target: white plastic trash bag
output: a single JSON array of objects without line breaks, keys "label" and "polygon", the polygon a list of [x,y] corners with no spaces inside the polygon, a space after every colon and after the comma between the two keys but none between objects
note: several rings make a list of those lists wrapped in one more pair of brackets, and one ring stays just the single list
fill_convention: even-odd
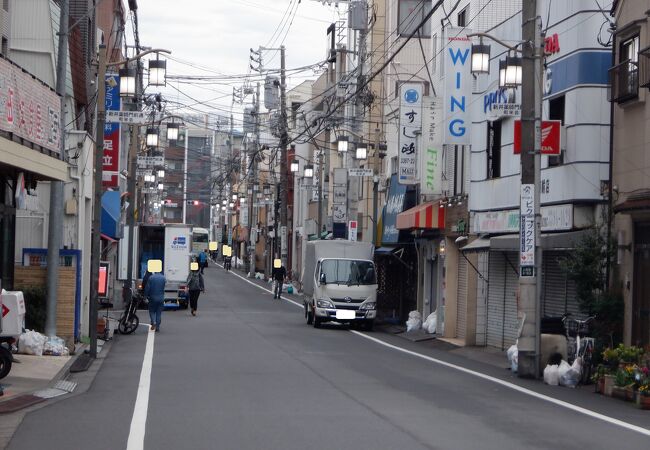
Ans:
[{"label": "white plastic trash bag", "polygon": [[61,338],[55,336],[48,339],[45,343],[43,349],[43,354],[55,356],[69,356],[69,351],[65,345],[65,341]]},{"label": "white plastic trash bag", "polygon": [[26,332],[20,335],[19,340],[19,353],[23,354],[39,356],[43,356],[44,345],[47,340],[47,337],[35,331],[31,330],[27,330]]},{"label": "white plastic trash bag", "polygon": [[437,313],[438,312],[434,311],[427,317],[422,326],[425,331],[430,334],[435,334],[436,332],[437,318]]},{"label": "white plastic trash bag", "polygon": [[543,373],[544,382],[549,385],[555,386],[559,385],[559,365],[547,365]]},{"label": "white plastic trash bag", "polygon": [[407,327],[407,332],[413,331],[421,329],[422,325],[422,319],[421,314],[417,311],[411,311],[409,314],[409,318],[406,323]]},{"label": "white plastic trash bag", "polygon": [[518,349],[517,344],[513,344],[507,351],[507,357],[508,361],[510,364],[511,370],[513,373],[518,371]]},{"label": "white plastic trash bag", "polygon": [[567,387],[574,387],[577,385],[580,375],[581,374],[564,360],[560,363],[559,370],[559,385]]}]

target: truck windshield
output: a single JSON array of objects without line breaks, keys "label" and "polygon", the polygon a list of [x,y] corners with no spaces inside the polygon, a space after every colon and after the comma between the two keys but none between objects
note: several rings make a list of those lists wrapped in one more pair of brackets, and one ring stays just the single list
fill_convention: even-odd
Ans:
[{"label": "truck windshield", "polygon": [[322,262],[321,273],[326,275],[326,283],[353,285],[371,285],[376,284],[376,278],[374,265],[371,261],[355,260],[327,259]]}]

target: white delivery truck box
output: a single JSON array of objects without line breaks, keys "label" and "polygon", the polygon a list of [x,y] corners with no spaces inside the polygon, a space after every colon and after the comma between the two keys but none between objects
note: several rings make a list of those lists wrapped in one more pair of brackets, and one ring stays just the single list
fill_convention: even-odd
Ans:
[{"label": "white delivery truck box", "polygon": [[165,227],[164,271],[164,275],[166,279],[166,291],[178,291],[179,285],[187,280],[190,269],[192,226],[181,224],[177,225],[168,223]]},{"label": "white delivery truck box", "polygon": [[0,336],[18,336],[22,333],[24,326],[24,322],[26,311],[25,304],[22,291],[4,291],[0,298],[0,309],[1,313],[0,330]]}]

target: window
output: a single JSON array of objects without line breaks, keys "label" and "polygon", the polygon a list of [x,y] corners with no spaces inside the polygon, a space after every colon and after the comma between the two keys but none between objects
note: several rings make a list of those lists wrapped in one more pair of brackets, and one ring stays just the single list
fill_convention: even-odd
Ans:
[{"label": "window", "polygon": [[[563,126],[564,125],[565,111],[565,95],[558,97],[554,98],[549,101],[549,120],[560,120]],[[562,151],[559,156],[551,155],[548,159],[549,163],[549,167],[552,167],[562,165],[564,162],[564,154]]]},{"label": "window", "polygon": [[458,27],[465,27],[467,26],[468,8],[470,7],[467,7],[458,13],[457,18],[457,23]]},{"label": "window", "polygon": [[[399,0],[398,19],[398,34],[403,37],[409,36],[416,31],[418,26],[429,12],[432,10],[432,0]],[[429,38],[431,33],[431,28],[430,19],[419,29],[421,38]]]},{"label": "window", "polygon": [[620,41],[618,64],[610,69],[610,101],[623,102],[638,97],[639,80],[638,69],[639,45],[639,34]]},{"label": "window", "polygon": [[3,55],[7,56],[8,54],[8,42],[7,38],[3,37],[2,36],[1,44],[1,48],[0,50],[2,54]]},{"label": "window", "polygon": [[9,0],[3,0],[3,7],[4,11],[9,11]]},{"label": "window", "polygon": [[491,179],[500,177],[501,155],[501,145],[502,123],[499,119],[498,121],[488,122],[487,133],[487,178]]}]

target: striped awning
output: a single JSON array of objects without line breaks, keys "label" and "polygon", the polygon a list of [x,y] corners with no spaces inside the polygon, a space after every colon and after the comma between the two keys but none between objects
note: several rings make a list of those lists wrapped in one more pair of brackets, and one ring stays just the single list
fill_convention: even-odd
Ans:
[{"label": "striped awning", "polygon": [[438,200],[435,202],[423,203],[407,210],[397,215],[396,228],[400,230],[413,229],[444,229],[445,225],[445,208],[440,208]]}]

